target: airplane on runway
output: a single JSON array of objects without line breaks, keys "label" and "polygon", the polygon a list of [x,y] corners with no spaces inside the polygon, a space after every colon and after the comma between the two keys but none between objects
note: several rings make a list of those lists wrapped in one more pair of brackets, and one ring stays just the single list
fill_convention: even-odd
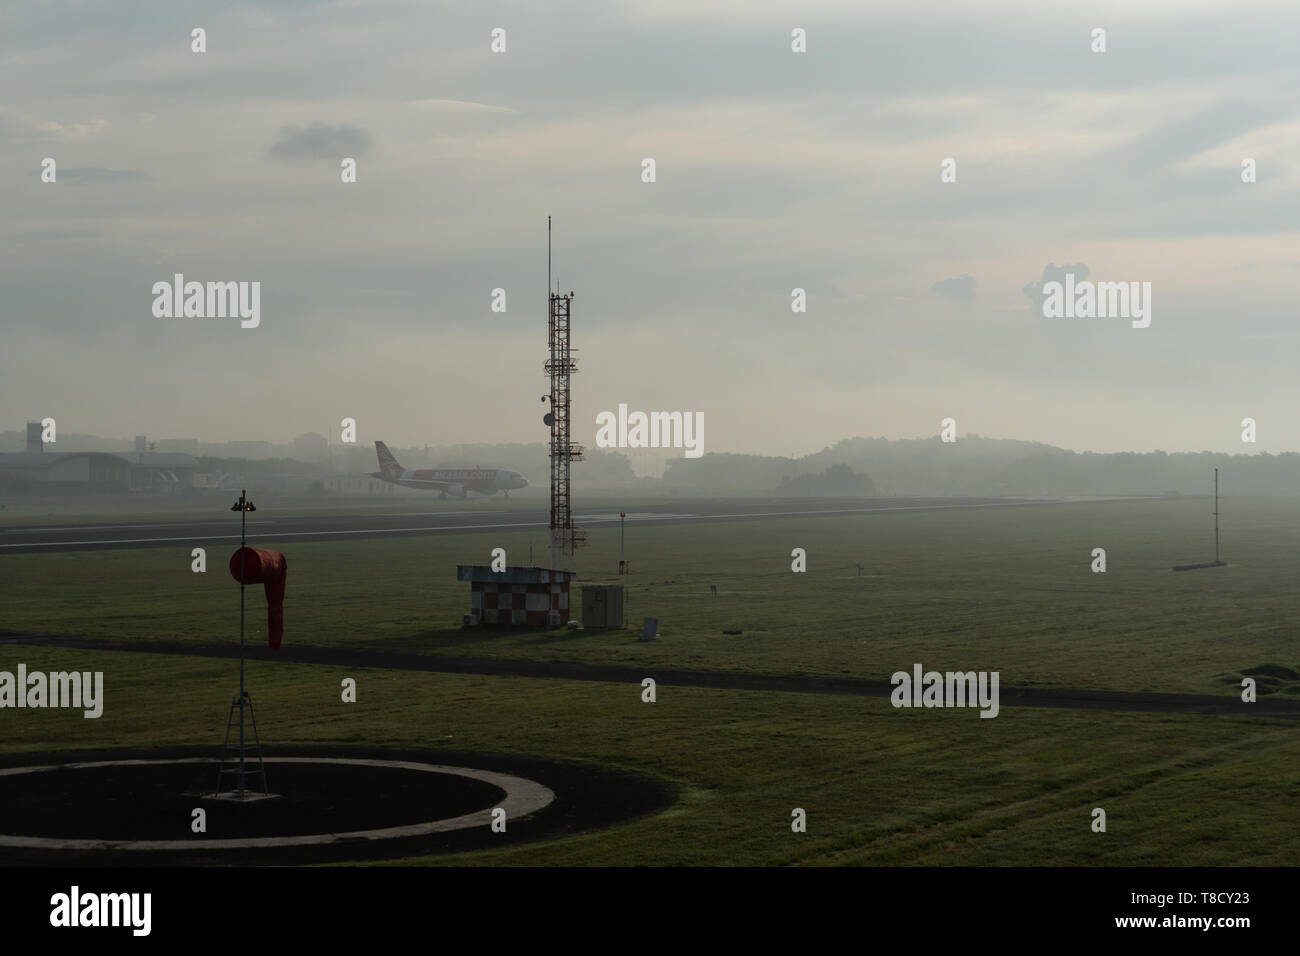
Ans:
[{"label": "airplane on runway", "polygon": [[440,492],[443,498],[450,496],[467,498],[470,491],[490,497],[500,491],[509,499],[509,491],[524,488],[530,483],[519,473],[505,469],[430,469],[412,470],[402,468],[383,441],[376,441],[375,445],[380,471],[369,476],[402,486]]}]

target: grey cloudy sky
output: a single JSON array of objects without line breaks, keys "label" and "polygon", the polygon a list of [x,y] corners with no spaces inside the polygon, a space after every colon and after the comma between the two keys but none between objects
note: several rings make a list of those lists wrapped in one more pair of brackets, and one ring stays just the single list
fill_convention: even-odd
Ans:
[{"label": "grey cloudy sky", "polygon": [[[543,440],[545,219],[554,215],[556,276],[574,300],[576,440],[593,442],[596,412],[617,408],[703,411],[707,450],[801,455],[848,436],[935,435],[948,415],[965,431],[1096,450],[1241,450],[1240,419],[1258,419],[1260,451],[1300,450],[1300,341],[1295,302],[1300,279],[1300,7],[1292,3],[991,3],[666,0],[642,3],[118,2],[9,3],[0,10],[0,430],[51,414],[71,432],[280,441],[356,417],[361,439],[406,444]],[[1022,290],[1064,263],[1086,265],[1092,280],[1151,281],[1154,318],[1146,330],[1117,319],[1044,319]],[[190,280],[260,280],[262,326],[244,331],[234,319],[155,319],[150,288],[180,271]],[[341,156],[358,158],[358,183],[340,183]],[[790,290],[807,289],[808,313],[790,313]],[[807,29],[808,53],[790,52],[791,28]],[[58,184],[39,181],[44,156],[58,161]],[[957,159],[958,182],[939,182],[942,158]],[[1107,53],[1090,52],[1090,30],[1107,28]],[[192,28],[206,29],[208,53],[190,53]],[[1241,183],[1242,158],[1257,159],[1258,183]],[[492,288],[507,289],[508,312],[489,311]],[[493,27],[507,30],[507,53],[488,50]],[[657,183],[640,182],[645,156],[657,160]]]}]

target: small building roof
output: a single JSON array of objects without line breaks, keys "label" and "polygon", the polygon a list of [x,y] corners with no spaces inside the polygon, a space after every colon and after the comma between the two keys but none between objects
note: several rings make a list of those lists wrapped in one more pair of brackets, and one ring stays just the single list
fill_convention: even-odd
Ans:
[{"label": "small building roof", "polygon": [[502,571],[493,571],[491,566],[457,565],[457,581],[485,583],[537,584],[567,583],[577,578],[576,572],[562,570],[533,567],[515,567]]},{"label": "small building roof", "polygon": [[72,453],[21,452],[23,453],[0,453],[0,467],[37,467],[46,466],[69,457]]},{"label": "small building roof", "polygon": [[0,453],[0,468],[39,469],[49,467],[60,461],[81,456],[119,459],[135,467],[172,468],[185,467],[196,468],[200,465],[197,459],[187,454],[171,453],[117,453],[86,451],[72,452],[36,452]]},{"label": "small building roof", "polygon": [[0,454],[0,468],[22,468],[37,469],[49,467],[61,461],[76,457],[87,456],[117,458],[121,456],[111,453],[87,452],[23,452]]}]

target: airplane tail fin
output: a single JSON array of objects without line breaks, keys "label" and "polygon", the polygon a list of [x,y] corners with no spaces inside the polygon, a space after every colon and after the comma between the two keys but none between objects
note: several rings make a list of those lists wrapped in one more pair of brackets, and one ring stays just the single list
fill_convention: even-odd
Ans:
[{"label": "airplane tail fin", "polygon": [[375,444],[380,470],[383,475],[390,478],[400,477],[403,470],[384,442],[376,440]]}]

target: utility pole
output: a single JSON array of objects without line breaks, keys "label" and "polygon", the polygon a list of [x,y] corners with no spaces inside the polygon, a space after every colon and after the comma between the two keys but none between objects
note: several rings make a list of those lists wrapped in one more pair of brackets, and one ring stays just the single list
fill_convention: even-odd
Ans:
[{"label": "utility pole", "polygon": [[[247,496],[246,490],[241,490],[241,496],[230,509],[241,513],[240,572],[240,665],[239,696],[231,703],[219,771],[216,795],[221,796],[225,774],[236,775],[236,789],[233,795],[242,800],[248,796],[247,776],[260,776],[262,784],[262,793],[268,793],[260,740],[253,706],[245,685],[245,593],[247,572],[246,517],[248,512],[257,510]],[[247,708],[254,740],[251,748],[257,759],[257,769],[247,768],[249,745],[246,739],[245,712]],[[230,744],[231,728],[238,714],[238,746]],[[238,751],[237,766],[226,768],[227,758],[234,749]]]},{"label": "utility pole", "polygon": [[1220,563],[1219,530],[1219,515],[1218,492],[1218,476],[1219,470],[1216,466],[1215,471],[1215,483],[1214,487],[1215,503],[1214,518],[1215,516],[1215,564]]},{"label": "utility pole", "polygon": [[252,502],[246,499],[246,490],[241,490],[241,497],[231,509],[238,508],[241,516],[240,569],[240,670],[238,705],[239,711],[239,743],[238,788],[239,795],[243,797],[246,787],[246,748],[244,710],[246,697],[245,680],[245,599],[246,577],[246,518],[247,512],[254,509]]}]

